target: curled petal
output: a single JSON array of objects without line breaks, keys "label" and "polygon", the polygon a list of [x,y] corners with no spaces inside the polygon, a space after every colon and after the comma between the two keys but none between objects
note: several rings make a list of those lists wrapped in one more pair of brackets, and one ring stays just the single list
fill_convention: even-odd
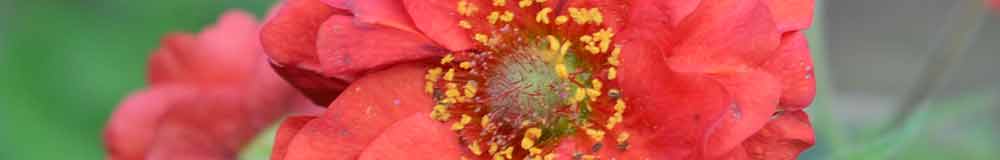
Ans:
[{"label": "curled petal", "polygon": [[461,18],[456,12],[457,4],[458,0],[402,0],[406,9],[412,18],[417,28],[430,38],[439,44],[452,51],[463,51],[471,48],[475,45],[471,39],[471,34],[457,25]]},{"label": "curled petal", "polygon": [[356,81],[332,103],[326,113],[320,117],[311,121],[303,127],[284,150],[288,151],[283,158],[287,160],[310,159],[356,159],[369,144],[393,124],[416,113],[430,111],[430,107],[433,103],[431,98],[423,92],[423,75],[426,68],[416,65],[400,65],[387,70],[371,73]]},{"label": "curled petal", "polygon": [[287,0],[280,5],[261,30],[261,42],[266,53],[275,61],[285,66],[291,66],[315,71],[319,71],[319,62],[316,53],[316,39],[320,27],[323,22],[331,16],[336,14],[347,15],[347,11],[334,8],[322,3],[318,0]]},{"label": "curled petal", "polygon": [[375,24],[354,23],[349,16],[332,16],[323,24],[318,41],[320,60],[325,75],[350,82],[370,70],[379,69],[402,62],[418,60],[445,54],[447,50],[437,47],[434,43],[420,35]]},{"label": "curled petal", "polygon": [[780,103],[780,109],[788,111],[795,110],[800,110],[808,106],[814,99],[816,87],[816,83],[813,71],[813,65],[805,35],[801,32],[792,32],[784,35],[782,39],[782,43],[774,57],[761,65],[762,68],[779,78],[782,83],[782,91]]},{"label": "curled petal", "polygon": [[791,111],[776,115],[776,118],[772,119],[765,127],[749,138],[742,144],[741,149],[733,150],[731,157],[748,157],[746,159],[779,160],[788,160],[797,159],[801,153],[815,144],[815,139],[812,127],[806,113],[801,111]]},{"label": "curled petal", "polygon": [[383,132],[373,141],[369,145],[360,156],[360,160],[404,159],[442,159],[455,160],[460,159],[463,150],[458,145],[457,135],[446,126],[427,117],[427,113],[416,113],[394,124]]}]

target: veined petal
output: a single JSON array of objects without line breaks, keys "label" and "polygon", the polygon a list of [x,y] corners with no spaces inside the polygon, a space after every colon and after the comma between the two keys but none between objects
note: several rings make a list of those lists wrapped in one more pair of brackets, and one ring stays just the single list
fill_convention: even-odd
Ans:
[{"label": "veined petal", "polygon": [[417,113],[400,120],[388,128],[372,141],[360,156],[359,160],[378,160],[401,159],[429,159],[458,160],[462,154],[462,148],[460,148],[458,141],[454,132],[450,130],[450,127],[435,121],[427,117],[428,113]]},{"label": "veined petal", "polygon": [[[348,16],[331,16],[323,25],[317,42],[319,50],[320,62],[323,67],[323,73],[327,76],[351,82],[363,73],[375,69],[379,69],[402,62],[418,60],[447,54],[447,50],[440,48],[435,44],[421,35],[374,24],[353,23]],[[358,37],[356,38],[344,38],[346,37]]]},{"label": "veined petal", "polygon": [[309,159],[357,159],[368,144],[393,124],[416,113],[429,112],[433,101],[429,96],[423,93],[423,82],[425,67],[417,65],[401,65],[387,70],[371,73],[356,81],[331,104],[328,111],[322,116],[311,121],[303,127],[289,144],[284,159],[288,160]]}]

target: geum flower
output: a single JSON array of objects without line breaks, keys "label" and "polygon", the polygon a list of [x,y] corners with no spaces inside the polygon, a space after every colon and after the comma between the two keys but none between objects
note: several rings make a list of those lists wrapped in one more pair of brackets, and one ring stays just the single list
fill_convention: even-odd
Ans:
[{"label": "geum flower", "polygon": [[815,88],[807,42],[802,32],[811,25],[813,1],[755,0],[712,0],[690,1],[662,0],[607,1],[535,0],[288,0],[276,9],[262,30],[262,42],[278,72],[320,103],[331,101],[324,115],[292,117],[286,120],[279,131],[272,159],[717,159],[795,159],[799,153],[813,145],[813,132],[804,109],[811,103]]},{"label": "geum flower", "polygon": [[267,66],[266,56],[260,52],[257,23],[251,15],[241,11],[227,11],[216,25],[208,28],[198,35],[179,33],[170,34],[163,39],[161,47],[152,54],[149,60],[148,88],[138,91],[122,101],[108,122],[104,136],[109,159],[122,160],[155,159],[236,159],[240,149],[250,141],[260,130],[270,125],[281,116],[291,111],[302,109],[290,106],[306,106],[306,100]]}]

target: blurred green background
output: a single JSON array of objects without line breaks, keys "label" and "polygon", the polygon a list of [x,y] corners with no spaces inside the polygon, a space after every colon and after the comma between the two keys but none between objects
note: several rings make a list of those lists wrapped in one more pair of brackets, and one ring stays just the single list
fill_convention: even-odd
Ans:
[{"label": "blurred green background", "polygon": [[[995,159],[1000,155],[994,150],[1000,146],[997,123],[1000,74],[1000,45],[1000,15],[984,13],[978,0],[939,1],[935,0],[838,0],[818,2],[816,23],[809,33],[815,57],[820,90],[815,104],[809,109],[818,138],[816,147],[804,154],[801,159]],[[215,21],[216,16],[228,8],[240,8],[262,16],[274,0],[181,0],[159,1],[109,0],[1,0],[0,5],[0,159],[104,159],[101,132],[108,116],[121,98],[144,86],[147,54],[158,46],[160,36],[173,31],[196,32],[202,27]],[[901,123],[892,122],[911,93],[920,92],[922,75],[929,70],[926,65],[946,62],[934,61],[952,53],[961,53],[941,77],[947,78],[932,82],[927,98],[918,99],[912,114],[903,114]],[[246,159],[267,159],[269,139],[263,138],[244,154]]]}]

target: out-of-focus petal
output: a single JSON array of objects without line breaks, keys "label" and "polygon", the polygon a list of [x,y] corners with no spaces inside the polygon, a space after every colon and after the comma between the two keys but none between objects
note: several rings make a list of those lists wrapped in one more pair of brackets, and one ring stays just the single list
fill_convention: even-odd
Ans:
[{"label": "out-of-focus petal", "polygon": [[356,159],[371,141],[393,124],[416,113],[428,113],[433,102],[429,95],[423,94],[423,81],[425,67],[417,65],[400,65],[387,70],[371,73],[351,84],[330,106],[327,112],[319,118],[312,120],[301,129],[288,146],[284,159],[288,160],[311,159]]},{"label": "out-of-focus petal", "polygon": [[125,160],[143,159],[151,145],[157,129],[159,126],[160,118],[170,107],[167,102],[178,96],[189,93],[191,93],[180,88],[172,87],[162,87],[149,89],[134,93],[123,101],[112,115],[105,130],[104,134],[105,144],[108,151],[109,158]]},{"label": "out-of-focus petal", "polygon": [[319,55],[324,75],[351,82],[364,73],[374,69],[379,69],[402,62],[424,59],[446,54],[447,50],[438,47],[432,42],[421,35],[374,24],[364,24],[354,23],[348,16],[332,16],[322,26],[318,40]]},{"label": "out-of-focus petal", "polygon": [[280,160],[284,159],[288,146],[301,129],[309,122],[317,118],[316,116],[308,115],[302,116],[292,116],[285,119],[281,124],[277,131],[277,135],[276,135],[271,156],[271,160]]},{"label": "out-of-focus petal", "polygon": [[345,10],[348,10],[348,1],[350,0],[319,0],[321,1],[332,7]]},{"label": "out-of-focus petal", "polygon": [[762,68],[779,78],[782,83],[782,93],[779,107],[784,110],[800,110],[808,106],[814,99],[816,88],[816,82],[813,72],[813,65],[806,37],[802,32],[792,32],[784,35],[782,39],[782,43],[776,52],[778,52],[775,56],[761,65]]},{"label": "out-of-focus petal", "polygon": [[442,123],[434,121],[427,117],[427,113],[416,113],[394,124],[388,128],[372,142],[369,145],[360,156],[359,160],[380,160],[403,159],[427,159],[456,160],[460,159],[463,151],[458,142],[457,135],[447,126]]},{"label": "out-of-focus petal", "polygon": [[[457,25],[461,18],[456,11],[458,0],[402,0],[406,9],[412,18],[417,28],[430,38],[439,44],[452,51],[461,51],[470,49],[476,45],[471,39],[472,35]],[[478,11],[481,13],[486,11]]]},{"label": "out-of-focus petal", "polygon": [[803,30],[810,27],[813,18],[814,4],[814,0],[763,0],[762,2],[766,4],[775,20],[779,32],[783,32]]}]

